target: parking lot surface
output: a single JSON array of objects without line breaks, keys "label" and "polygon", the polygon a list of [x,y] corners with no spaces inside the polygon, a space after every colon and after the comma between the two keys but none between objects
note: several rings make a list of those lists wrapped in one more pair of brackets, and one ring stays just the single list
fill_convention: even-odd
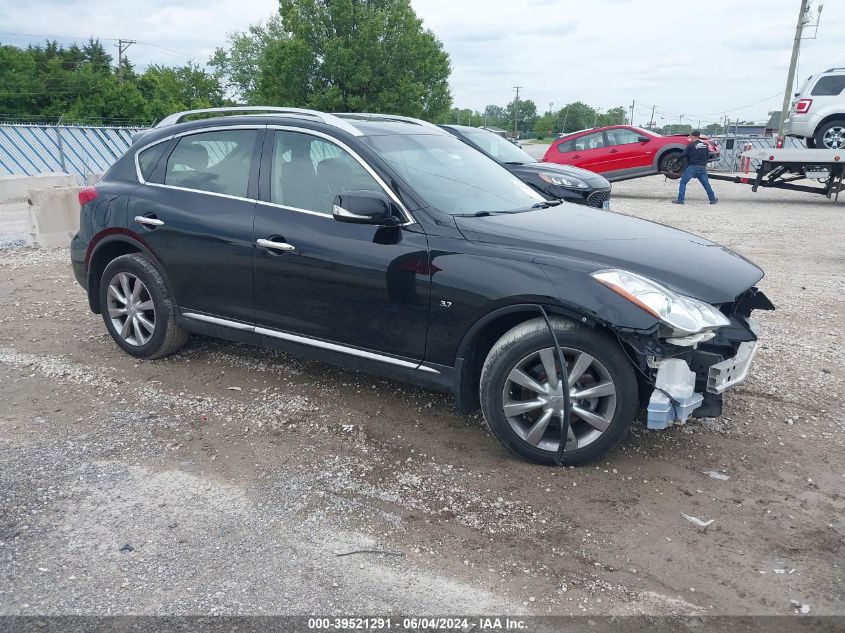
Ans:
[{"label": "parking lot surface", "polygon": [[[677,183],[654,177],[615,184],[611,209],[690,230],[739,251],[767,270],[761,287],[779,308],[760,314],[764,340],[746,383],[726,395],[724,416],[652,433],[639,419],[622,445],[599,463],[573,470],[528,465],[505,452],[476,417],[462,417],[446,396],[254,348],[194,336],[181,353],[160,361],[138,361],[118,350],[72,277],[67,250],[34,251],[10,236],[0,248],[0,614],[166,614],[445,613],[628,614],[633,613],[792,614],[805,604],[812,615],[845,614],[845,445],[843,332],[845,285],[845,208],[822,198],[714,182],[721,204],[710,206],[697,183],[691,183],[686,207],[671,205]],[[714,523],[700,529],[681,513]]]}]

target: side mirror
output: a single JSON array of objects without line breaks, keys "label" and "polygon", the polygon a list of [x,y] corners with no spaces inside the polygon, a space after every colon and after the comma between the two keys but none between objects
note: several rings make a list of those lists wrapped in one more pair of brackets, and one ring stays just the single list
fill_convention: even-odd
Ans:
[{"label": "side mirror", "polygon": [[352,191],[336,195],[334,202],[332,215],[336,221],[349,223],[388,226],[397,225],[398,221],[391,211],[391,201],[382,193],[370,191]]},{"label": "side mirror", "polygon": [[638,142],[643,143],[650,141],[650,138],[649,138],[645,136],[639,136],[638,138]]}]

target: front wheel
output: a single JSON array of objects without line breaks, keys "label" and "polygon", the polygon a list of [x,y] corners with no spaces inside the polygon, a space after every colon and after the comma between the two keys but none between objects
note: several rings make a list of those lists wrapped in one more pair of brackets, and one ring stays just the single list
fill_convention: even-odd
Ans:
[{"label": "front wheel", "polygon": [[659,171],[670,179],[679,179],[688,163],[688,159],[680,152],[674,151],[667,154],[661,158],[659,166]]},{"label": "front wheel", "polygon": [[[537,318],[517,325],[502,336],[490,350],[481,372],[481,400],[484,417],[492,432],[501,443],[522,458],[535,463],[550,465],[554,463],[560,442],[563,407],[563,388],[559,363],[551,335],[543,319]],[[568,465],[583,464],[599,458],[621,441],[635,416],[637,403],[637,383],[630,362],[616,341],[599,332],[559,318],[553,318],[552,323],[566,363],[569,376],[568,387],[571,400],[570,427],[561,463]]]}]

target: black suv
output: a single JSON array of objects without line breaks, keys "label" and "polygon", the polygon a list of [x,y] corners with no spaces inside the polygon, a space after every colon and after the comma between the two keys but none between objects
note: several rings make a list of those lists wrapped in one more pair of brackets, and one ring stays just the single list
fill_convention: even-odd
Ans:
[{"label": "black suv", "polygon": [[509,171],[534,189],[548,197],[605,209],[609,208],[611,192],[611,184],[606,178],[593,172],[573,166],[541,162],[533,158],[521,148],[495,133],[483,128],[449,124],[439,126],[501,164]]},{"label": "black suv", "polygon": [[[335,115],[287,108],[257,108],[243,116],[241,108],[178,113],[140,135],[97,185],[80,191],[81,222],[70,251],[75,274],[117,345],[136,357],[153,359],[177,352],[192,332],[270,347],[454,393],[460,412],[481,409],[496,438],[519,455],[535,462],[577,464],[596,458],[619,442],[641,406],[648,404],[650,426],[684,420],[690,411],[709,416],[720,414],[722,390],[743,379],[757,344],[751,309],[773,307],[754,286],[763,271],[739,255],[702,238],[661,225],[580,205],[550,202],[491,159],[436,126],[417,120],[370,114]],[[208,113],[231,116],[187,120]]]}]

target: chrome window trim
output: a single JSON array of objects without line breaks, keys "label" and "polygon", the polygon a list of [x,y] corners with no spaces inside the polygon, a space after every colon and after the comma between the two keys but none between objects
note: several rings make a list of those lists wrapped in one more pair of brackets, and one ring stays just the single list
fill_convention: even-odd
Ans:
[{"label": "chrome window trim", "polygon": [[207,195],[208,195],[252,203],[259,202],[252,198],[243,197],[220,193],[177,186],[158,183],[147,182],[146,185],[156,187]]},{"label": "chrome window trim", "polygon": [[[350,154],[368,173],[399,208],[407,220],[398,226],[408,226],[416,223],[413,217],[395,193],[372,168],[372,167],[351,148],[342,141],[328,134],[319,131],[291,126],[268,124],[267,129],[274,130],[289,131],[311,135],[328,141],[338,146]],[[259,200],[261,203],[292,210],[333,218],[330,212],[326,214],[317,211],[301,209]]]},{"label": "chrome window trim", "polygon": [[135,150],[134,159],[136,170],[136,175],[139,183],[157,187],[197,193],[256,203],[333,220],[332,214],[295,207],[252,198],[242,197],[197,189],[181,187],[164,183],[152,183],[145,180],[140,170],[139,157],[140,153],[158,144],[182,137],[206,132],[223,131],[233,129],[252,129],[256,130],[267,129],[289,131],[308,134],[322,138],[339,146],[355,158],[400,209],[407,221],[397,225],[403,227],[417,224],[414,218],[392,190],[370,166],[353,150],[346,144],[332,136],[319,131],[292,126],[272,125],[241,125],[225,125],[189,130],[167,136],[147,144]]},{"label": "chrome window trim", "polygon": [[[253,125],[241,124],[239,125],[230,125],[218,126],[189,130],[167,136],[167,137],[154,141],[135,150],[134,159],[136,170],[136,175],[140,184],[164,185],[164,183],[149,183],[144,179],[140,169],[139,156],[145,150],[158,144],[172,140],[174,138],[179,138],[190,135],[199,134],[207,132],[222,131],[232,129],[250,129],[258,131],[266,128],[266,125]],[[202,190],[182,188],[181,189],[189,191],[194,191],[204,193],[214,193]],[[176,187],[171,185],[166,185],[170,187]],[[219,195],[227,195],[225,194],[216,194]]]},{"label": "chrome window trim", "polygon": [[249,331],[259,335],[262,335],[347,354],[392,365],[433,373],[440,374],[438,370],[423,365],[421,361],[416,363],[385,355],[339,344],[272,329],[193,312],[182,312],[182,317],[221,326],[228,327],[242,331]]}]

